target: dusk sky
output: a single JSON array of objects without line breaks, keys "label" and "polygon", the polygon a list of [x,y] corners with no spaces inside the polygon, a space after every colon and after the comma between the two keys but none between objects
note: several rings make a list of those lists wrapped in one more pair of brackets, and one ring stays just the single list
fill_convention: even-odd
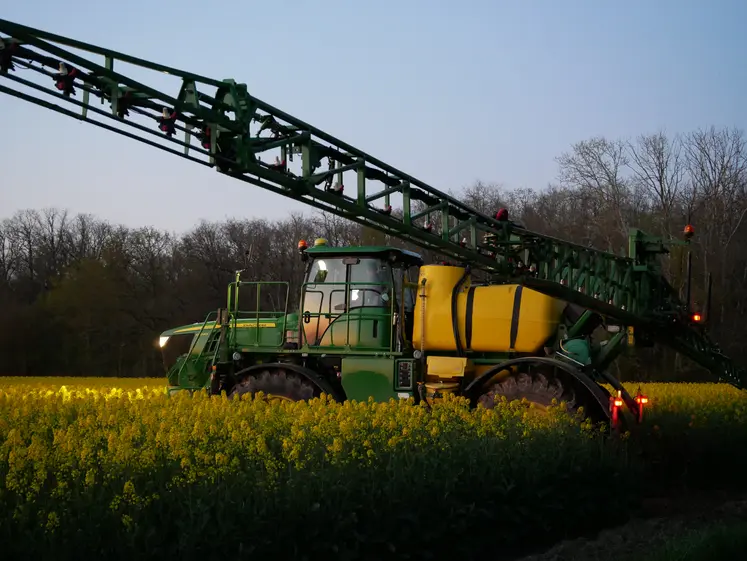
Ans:
[{"label": "dusk sky", "polygon": [[[227,1],[218,2],[131,0],[126,2],[24,0],[3,3],[0,17],[218,79],[233,78],[248,85],[251,94],[443,190],[460,189],[478,180],[541,189],[557,179],[556,157],[576,142],[597,135],[627,138],[656,131],[685,132],[701,127],[747,126],[747,0],[510,1],[380,0],[369,2],[318,0]],[[151,225],[179,233],[204,219],[283,217],[291,210],[311,213],[310,208],[128,139],[0,94],[0,218],[9,217],[20,209],[54,206],[133,226]]]}]

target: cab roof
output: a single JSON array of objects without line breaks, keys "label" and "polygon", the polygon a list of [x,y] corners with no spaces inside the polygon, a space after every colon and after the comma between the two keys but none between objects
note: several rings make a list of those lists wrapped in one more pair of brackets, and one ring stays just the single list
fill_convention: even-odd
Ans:
[{"label": "cab roof", "polygon": [[326,245],[315,245],[307,248],[304,253],[314,256],[367,256],[403,262],[412,265],[421,265],[424,263],[422,256],[414,252],[394,247],[386,246],[344,246],[338,247]]}]

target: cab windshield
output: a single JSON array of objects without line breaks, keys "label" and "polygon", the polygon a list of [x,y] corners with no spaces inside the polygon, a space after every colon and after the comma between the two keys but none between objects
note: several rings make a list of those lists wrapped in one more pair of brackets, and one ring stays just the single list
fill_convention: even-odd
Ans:
[{"label": "cab windshield", "polygon": [[307,297],[315,293],[324,313],[343,312],[347,309],[363,307],[388,307],[390,304],[393,281],[392,270],[388,263],[375,258],[344,257],[346,258],[322,258],[314,260],[308,273],[306,289]]}]

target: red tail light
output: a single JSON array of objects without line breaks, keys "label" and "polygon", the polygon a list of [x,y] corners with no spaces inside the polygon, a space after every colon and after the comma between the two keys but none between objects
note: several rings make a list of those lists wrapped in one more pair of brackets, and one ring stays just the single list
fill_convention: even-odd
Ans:
[{"label": "red tail light", "polygon": [[641,393],[641,388],[639,387],[635,396],[635,400],[638,406],[638,412],[637,419],[639,423],[642,422],[643,416],[644,406],[648,404],[649,400],[646,396]]}]

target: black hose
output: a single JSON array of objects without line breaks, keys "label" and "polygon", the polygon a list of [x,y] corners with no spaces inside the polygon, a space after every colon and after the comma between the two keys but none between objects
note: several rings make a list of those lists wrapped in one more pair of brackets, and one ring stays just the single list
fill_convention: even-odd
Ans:
[{"label": "black hose", "polygon": [[458,310],[458,294],[461,288],[466,281],[470,274],[470,267],[466,266],[463,276],[459,280],[454,287],[451,298],[451,307],[452,325],[456,346],[457,356],[463,356],[464,352],[459,331]]}]

